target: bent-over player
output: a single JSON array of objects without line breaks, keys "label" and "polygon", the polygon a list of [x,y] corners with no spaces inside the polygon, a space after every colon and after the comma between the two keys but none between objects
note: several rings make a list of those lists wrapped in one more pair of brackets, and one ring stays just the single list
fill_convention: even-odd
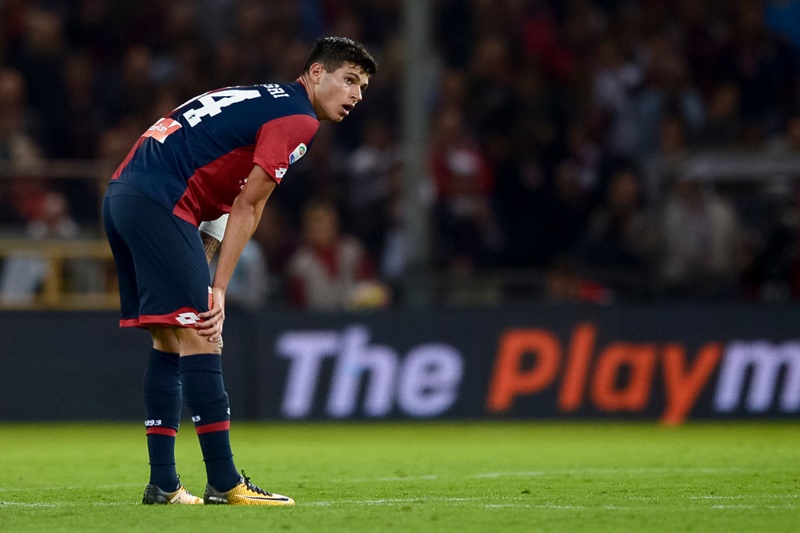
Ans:
[{"label": "bent-over player", "polygon": [[[226,289],[241,252],[253,234],[268,198],[292,165],[306,154],[322,120],[342,121],[360,101],[377,64],[361,44],[343,37],[328,37],[316,41],[299,77],[294,83],[228,87],[194,97],[157,122],[140,137],[110,180],[103,203],[104,226],[116,263],[121,301],[120,326],[148,329],[153,343],[145,372],[144,389],[150,479],[143,496],[143,503],[261,505],[294,505],[293,499],[260,489],[235,467],[229,438],[230,410],[222,374],[221,347]],[[184,400],[192,416],[206,468],[207,484],[203,500],[195,497],[181,485],[176,471],[174,447]],[[214,220],[229,212],[213,283],[198,228],[202,222]]]}]

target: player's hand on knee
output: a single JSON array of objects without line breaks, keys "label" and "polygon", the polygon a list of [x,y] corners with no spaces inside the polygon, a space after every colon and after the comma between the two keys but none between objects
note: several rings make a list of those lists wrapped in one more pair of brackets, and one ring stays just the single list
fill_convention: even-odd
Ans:
[{"label": "player's hand on knee", "polygon": [[210,311],[198,314],[202,321],[195,326],[199,335],[209,338],[209,342],[215,343],[222,347],[222,332],[225,315],[224,311],[225,293],[219,289],[212,289],[212,305]]}]

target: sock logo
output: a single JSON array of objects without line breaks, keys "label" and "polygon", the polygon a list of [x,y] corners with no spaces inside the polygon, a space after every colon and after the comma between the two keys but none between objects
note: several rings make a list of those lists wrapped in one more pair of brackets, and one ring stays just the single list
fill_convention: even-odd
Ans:
[{"label": "sock logo", "polygon": [[201,419],[201,417],[196,415],[191,417],[191,420],[195,423],[199,422]]},{"label": "sock logo", "polygon": [[145,421],[144,425],[147,427],[161,426],[162,424],[162,420],[160,419],[151,419]]}]

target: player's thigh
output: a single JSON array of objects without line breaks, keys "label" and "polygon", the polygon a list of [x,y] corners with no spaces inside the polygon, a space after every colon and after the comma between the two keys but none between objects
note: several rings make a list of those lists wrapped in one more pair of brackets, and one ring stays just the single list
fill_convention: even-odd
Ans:
[{"label": "player's thigh", "polygon": [[193,327],[199,320],[198,314],[208,310],[208,291],[210,276],[201,239],[195,226],[175,216],[164,207],[147,198],[132,195],[112,205],[112,214],[116,230],[122,237],[133,259],[139,304],[139,326]]}]

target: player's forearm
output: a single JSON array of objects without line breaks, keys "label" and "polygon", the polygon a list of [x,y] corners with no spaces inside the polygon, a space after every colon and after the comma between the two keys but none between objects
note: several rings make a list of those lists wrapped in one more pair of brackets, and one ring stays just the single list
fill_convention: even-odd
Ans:
[{"label": "player's forearm", "polygon": [[201,238],[203,243],[204,249],[206,256],[207,262],[211,262],[220,244],[220,241],[208,234],[201,232]]},{"label": "player's forearm", "polygon": [[258,165],[254,165],[241,192],[233,202],[221,247],[212,288],[225,292],[239,258],[247,243],[254,233],[262,214],[264,206],[277,184],[275,180],[267,174],[265,170]]},{"label": "player's forearm", "polygon": [[254,233],[263,209],[263,204],[253,206],[237,200],[233,204],[219,252],[219,256],[213,282],[213,287],[226,290],[237,263],[247,243]]},{"label": "player's forearm", "polygon": [[217,219],[212,221],[205,221],[200,224],[199,229],[207,260],[210,264],[223,238],[227,225],[228,215],[224,214]]}]

